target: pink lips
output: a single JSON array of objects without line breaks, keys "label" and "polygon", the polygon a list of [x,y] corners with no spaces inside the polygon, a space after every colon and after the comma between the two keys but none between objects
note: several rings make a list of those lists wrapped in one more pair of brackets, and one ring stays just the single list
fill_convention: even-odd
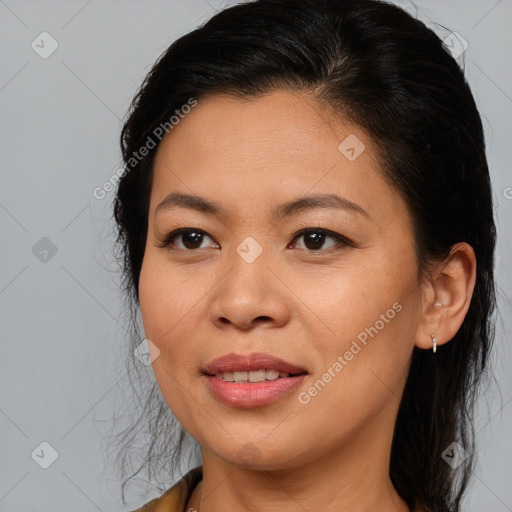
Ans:
[{"label": "pink lips", "polygon": [[203,370],[204,374],[212,375],[223,372],[246,371],[265,369],[273,369],[282,372],[293,374],[305,373],[305,369],[297,367],[280,359],[264,353],[253,353],[245,355],[231,353],[214,360],[207,365]]},{"label": "pink lips", "polygon": [[[210,390],[216,399],[227,405],[238,408],[251,408],[269,404],[289,393],[303,382],[307,374],[305,370],[280,359],[267,354],[257,353],[242,355],[232,353],[210,362],[203,370],[204,376],[208,383]],[[274,370],[284,373],[292,374],[288,377],[281,377],[274,380],[267,380],[260,382],[231,382],[225,381],[214,375],[223,372],[256,371],[261,369]]]}]

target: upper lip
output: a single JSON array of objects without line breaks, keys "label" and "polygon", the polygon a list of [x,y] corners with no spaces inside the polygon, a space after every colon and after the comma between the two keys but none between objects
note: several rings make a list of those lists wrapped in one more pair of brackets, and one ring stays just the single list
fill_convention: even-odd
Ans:
[{"label": "upper lip", "polygon": [[298,367],[281,359],[268,354],[262,353],[239,354],[231,353],[213,360],[203,368],[203,372],[208,375],[212,375],[223,372],[246,371],[256,371],[262,369],[273,369],[277,371],[292,374],[296,374],[307,373],[304,368]]}]

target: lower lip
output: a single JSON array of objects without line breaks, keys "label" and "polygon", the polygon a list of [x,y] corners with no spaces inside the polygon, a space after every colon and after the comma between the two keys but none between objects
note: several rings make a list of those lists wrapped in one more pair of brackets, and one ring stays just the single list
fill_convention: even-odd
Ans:
[{"label": "lower lip", "polygon": [[266,405],[276,401],[301,385],[307,374],[302,374],[297,376],[291,377],[280,378],[270,381],[265,381],[256,383],[244,382],[231,382],[225,381],[218,377],[207,375],[204,376],[208,382],[210,389],[215,397],[224,404],[234,407],[241,408],[251,408]]}]

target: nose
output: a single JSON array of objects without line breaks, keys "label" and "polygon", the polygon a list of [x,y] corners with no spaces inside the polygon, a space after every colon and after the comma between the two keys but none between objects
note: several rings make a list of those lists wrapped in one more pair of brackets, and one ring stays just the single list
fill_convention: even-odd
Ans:
[{"label": "nose", "polygon": [[248,330],[257,326],[262,326],[268,328],[284,326],[290,319],[291,305],[288,294],[289,290],[276,275],[272,268],[272,262],[265,258],[265,250],[256,260],[250,263],[246,261],[235,252],[231,260],[232,266],[215,288],[215,294],[211,303],[211,321],[217,327],[223,329],[230,328],[242,330]]}]

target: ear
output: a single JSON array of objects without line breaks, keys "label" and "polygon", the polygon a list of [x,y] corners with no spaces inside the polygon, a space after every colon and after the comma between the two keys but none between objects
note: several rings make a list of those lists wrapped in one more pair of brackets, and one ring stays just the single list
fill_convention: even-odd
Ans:
[{"label": "ear", "polygon": [[433,345],[432,335],[435,336],[437,345],[441,345],[451,340],[455,335],[461,326],[469,308],[476,280],[476,258],[472,247],[464,242],[453,245],[448,257],[440,263],[422,285],[422,291],[421,320],[416,333],[415,342],[416,346],[423,349],[431,349]]}]

